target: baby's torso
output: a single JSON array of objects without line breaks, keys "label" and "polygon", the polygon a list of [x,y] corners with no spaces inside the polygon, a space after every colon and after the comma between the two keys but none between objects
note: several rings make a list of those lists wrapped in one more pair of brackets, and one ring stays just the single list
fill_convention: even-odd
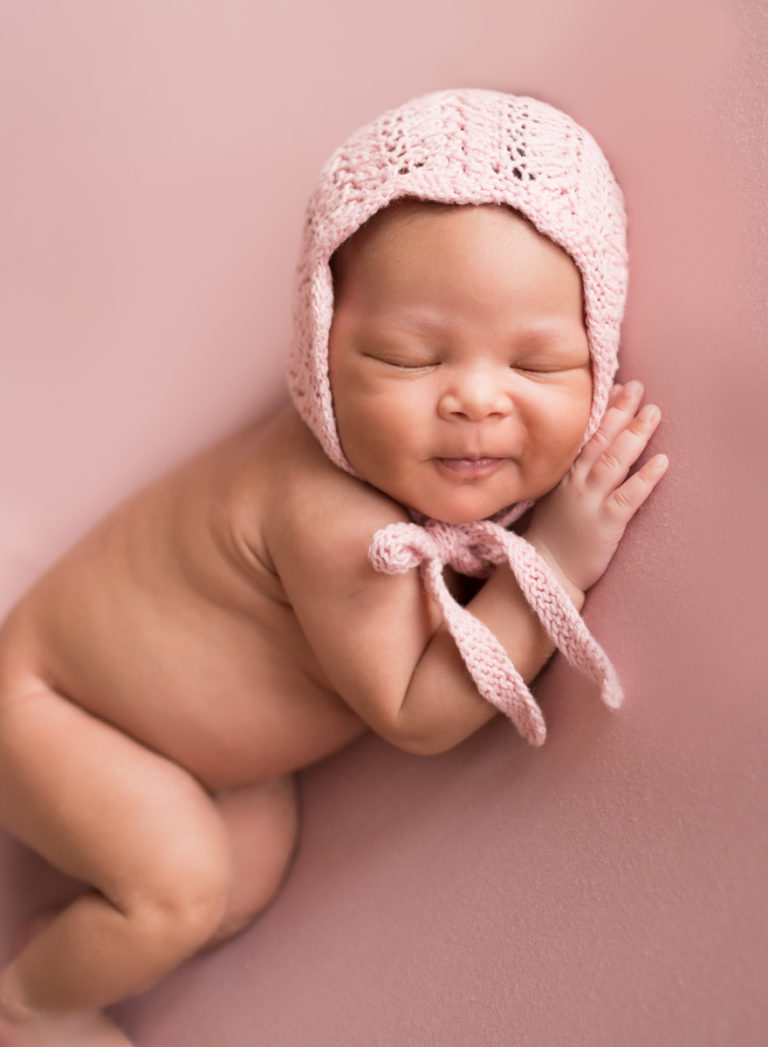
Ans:
[{"label": "baby's torso", "polygon": [[226,788],[304,766],[343,746],[364,730],[360,719],[333,693],[268,562],[268,550],[261,545],[264,506],[274,494],[275,477],[290,472],[290,444],[275,425],[240,432],[156,482],[113,512],[48,572],[15,609],[0,635],[0,657],[6,674],[23,665],[74,702],[190,770],[212,789]]}]

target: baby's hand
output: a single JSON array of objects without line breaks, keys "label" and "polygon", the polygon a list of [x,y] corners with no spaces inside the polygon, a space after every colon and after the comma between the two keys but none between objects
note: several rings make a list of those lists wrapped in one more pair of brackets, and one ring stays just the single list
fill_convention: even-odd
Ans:
[{"label": "baby's hand", "polygon": [[602,576],[614,554],[629,522],[667,470],[668,458],[657,454],[627,479],[629,471],[645,449],[661,418],[661,411],[651,403],[640,408],[644,389],[640,382],[633,381],[624,386],[616,386],[608,409],[601,425],[558,486],[538,503],[526,537],[538,550],[566,586],[585,592]]}]

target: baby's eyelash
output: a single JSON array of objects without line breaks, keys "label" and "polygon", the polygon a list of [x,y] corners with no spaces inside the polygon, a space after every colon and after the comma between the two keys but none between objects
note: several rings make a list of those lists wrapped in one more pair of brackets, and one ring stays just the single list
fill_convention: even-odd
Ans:
[{"label": "baby's eyelash", "polygon": [[530,374],[540,374],[553,373],[563,369],[562,368],[542,365],[527,365],[520,363],[513,363],[509,365],[511,369]]},{"label": "baby's eyelash", "polygon": [[423,362],[419,363],[407,362],[392,362],[392,365],[407,370],[423,370],[433,368],[437,366],[437,362]]},{"label": "baby's eyelash", "polygon": [[577,369],[579,365],[563,362],[539,362],[533,361],[526,364],[525,362],[514,362],[510,364],[510,368],[526,374],[549,375],[561,374],[570,370]]},{"label": "baby's eyelash", "polygon": [[438,361],[425,360],[416,362],[397,359],[380,354],[368,353],[368,357],[386,365],[405,370],[424,370],[437,366]]}]

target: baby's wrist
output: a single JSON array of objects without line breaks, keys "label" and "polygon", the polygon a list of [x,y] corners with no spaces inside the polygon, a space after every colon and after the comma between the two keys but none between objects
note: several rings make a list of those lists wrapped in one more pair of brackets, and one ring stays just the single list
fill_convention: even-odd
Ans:
[{"label": "baby's wrist", "polygon": [[537,535],[529,530],[525,537],[529,544],[533,546],[548,566],[567,595],[577,610],[581,611],[586,598],[585,591],[573,582],[560,564],[557,558],[544,541]]}]

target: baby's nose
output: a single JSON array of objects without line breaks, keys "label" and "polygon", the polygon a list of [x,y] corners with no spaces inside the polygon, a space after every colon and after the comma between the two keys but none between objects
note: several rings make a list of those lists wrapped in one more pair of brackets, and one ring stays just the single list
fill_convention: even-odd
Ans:
[{"label": "baby's nose", "polygon": [[477,422],[493,417],[505,417],[513,411],[512,399],[497,375],[484,370],[476,370],[471,373],[458,376],[445,389],[440,397],[439,408],[439,415],[446,420],[460,419]]}]

